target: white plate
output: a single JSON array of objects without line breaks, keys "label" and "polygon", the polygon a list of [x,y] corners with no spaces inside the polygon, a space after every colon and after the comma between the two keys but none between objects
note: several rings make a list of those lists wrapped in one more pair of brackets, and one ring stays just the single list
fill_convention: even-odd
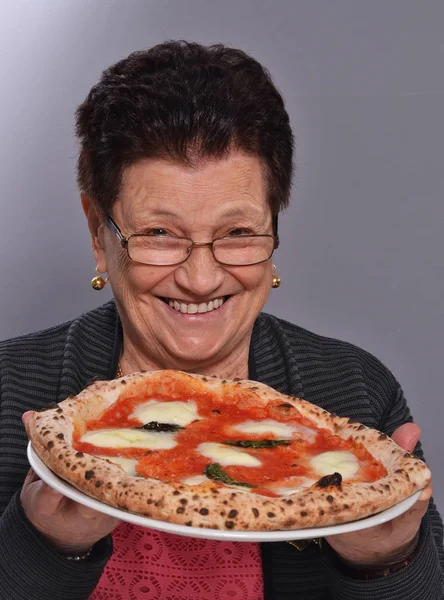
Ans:
[{"label": "white plate", "polygon": [[85,494],[57,476],[41,461],[29,442],[27,452],[29,463],[37,475],[50,486],[74,501],[106,514],[137,525],[179,535],[217,540],[249,542],[271,542],[306,539],[321,537],[360,530],[384,523],[402,514],[415,504],[421,494],[421,490],[392,507],[376,515],[360,520],[332,526],[297,530],[255,531],[245,531],[221,530],[191,527],[152,519],[118,509],[110,506]]}]

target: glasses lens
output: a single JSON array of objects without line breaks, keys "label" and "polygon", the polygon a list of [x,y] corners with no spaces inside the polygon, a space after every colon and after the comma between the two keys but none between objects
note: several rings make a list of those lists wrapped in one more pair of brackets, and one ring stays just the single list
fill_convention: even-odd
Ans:
[{"label": "glasses lens", "polygon": [[213,245],[215,257],[219,262],[229,265],[251,265],[265,261],[271,257],[274,247],[274,240],[272,236],[240,236],[223,238],[215,241]]},{"label": "glasses lens", "polygon": [[128,252],[131,259],[140,263],[156,265],[172,265],[177,264],[183,261],[187,258],[190,241],[186,239],[176,238],[172,236],[160,236],[136,235],[130,237],[128,241]]}]

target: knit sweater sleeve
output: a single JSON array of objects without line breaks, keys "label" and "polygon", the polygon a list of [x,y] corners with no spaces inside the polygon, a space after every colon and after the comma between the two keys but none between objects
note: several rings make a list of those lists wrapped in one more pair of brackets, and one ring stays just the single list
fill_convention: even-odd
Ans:
[{"label": "knit sweater sleeve", "polygon": [[[20,500],[20,489],[29,467],[26,455],[27,438],[20,416],[27,410],[40,410],[49,404],[60,400],[60,385],[62,374],[66,372],[72,387],[64,394],[74,394],[85,385],[85,381],[94,376],[107,377],[106,366],[109,362],[109,356],[99,352],[96,361],[84,360],[92,372],[83,375],[64,366],[63,360],[71,359],[66,337],[71,324],[65,324],[51,329],[0,343],[0,600],[86,600],[94,589],[112,552],[112,540],[110,535],[96,543],[87,561],[70,561],[51,547],[26,518]],[[98,329],[103,325],[100,319]],[[101,363],[106,365],[100,370]]]},{"label": "knit sweater sleeve", "polygon": [[[324,557],[331,594],[335,600],[373,600],[377,598],[381,600],[444,600],[444,570],[443,525],[441,518],[432,500],[426,514],[423,519],[420,530],[420,537],[417,550],[409,565],[394,574],[381,578],[365,580],[352,578],[343,566],[339,558],[327,544]],[[413,421],[401,388],[397,385],[395,390],[381,419],[380,429],[391,435],[396,429],[404,423]],[[419,458],[424,459],[421,446],[419,443],[414,452]]]},{"label": "knit sweater sleeve", "polygon": [[50,546],[28,521],[21,506],[19,492],[15,493],[0,519],[0,600],[28,600],[33,597],[42,600],[87,600],[97,584],[106,563],[112,552],[111,536],[102,539],[94,546],[91,556],[85,561],[69,561]]}]

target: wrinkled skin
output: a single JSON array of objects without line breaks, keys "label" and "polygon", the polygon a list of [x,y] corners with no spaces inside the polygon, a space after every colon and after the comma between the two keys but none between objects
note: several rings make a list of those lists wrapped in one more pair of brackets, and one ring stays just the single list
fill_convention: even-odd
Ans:
[{"label": "wrinkled skin", "polygon": [[[93,252],[99,271],[107,273],[123,326],[123,348],[120,363],[124,373],[170,368],[229,379],[248,377],[248,353],[253,325],[271,290],[272,278],[271,259],[258,264],[246,266],[226,266],[217,262],[208,247],[194,248],[188,259],[178,265],[166,266],[140,264],[130,260],[111,229],[105,225],[93,202],[83,194],[82,203],[91,235]],[[272,214],[268,203],[261,162],[255,157],[234,151],[222,159],[205,161],[193,167],[156,159],[140,161],[126,170],[120,195],[110,214],[126,237],[134,233],[154,233],[165,236],[186,237],[200,243],[238,234],[272,234]],[[218,298],[229,298],[218,310],[203,314],[183,314],[171,308],[163,299],[199,305]]]}]

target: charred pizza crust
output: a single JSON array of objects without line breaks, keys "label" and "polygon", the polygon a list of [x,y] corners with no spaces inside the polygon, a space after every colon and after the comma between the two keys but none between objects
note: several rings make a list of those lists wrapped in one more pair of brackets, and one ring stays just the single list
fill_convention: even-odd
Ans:
[{"label": "charred pizza crust", "polygon": [[[116,380],[95,382],[75,397],[68,398],[55,407],[34,415],[29,424],[29,433],[34,449],[42,460],[51,470],[83,492],[112,506],[154,519],[201,528],[248,530],[286,530],[325,526],[361,519],[390,507],[426,486],[432,474],[424,463],[401,448],[385,434],[334,415],[306,401],[282,394],[263,384],[247,380],[229,381],[170,371],[155,371],[133,374]],[[305,490],[285,497],[271,498],[211,481],[196,485],[139,478],[128,475],[116,464],[102,458],[76,451],[72,446],[74,427],[85,430],[85,422],[99,418],[117,399],[123,388],[139,385],[149,378],[189,377],[202,383],[215,394],[220,393],[224,386],[230,385],[254,392],[255,402],[266,404],[271,400],[280,399],[294,406],[317,427],[325,428],[345,439],[352,438],[364,445],[387,470],[387,476],[373,483],[346,483],[321,487],[316,484]]]}]

